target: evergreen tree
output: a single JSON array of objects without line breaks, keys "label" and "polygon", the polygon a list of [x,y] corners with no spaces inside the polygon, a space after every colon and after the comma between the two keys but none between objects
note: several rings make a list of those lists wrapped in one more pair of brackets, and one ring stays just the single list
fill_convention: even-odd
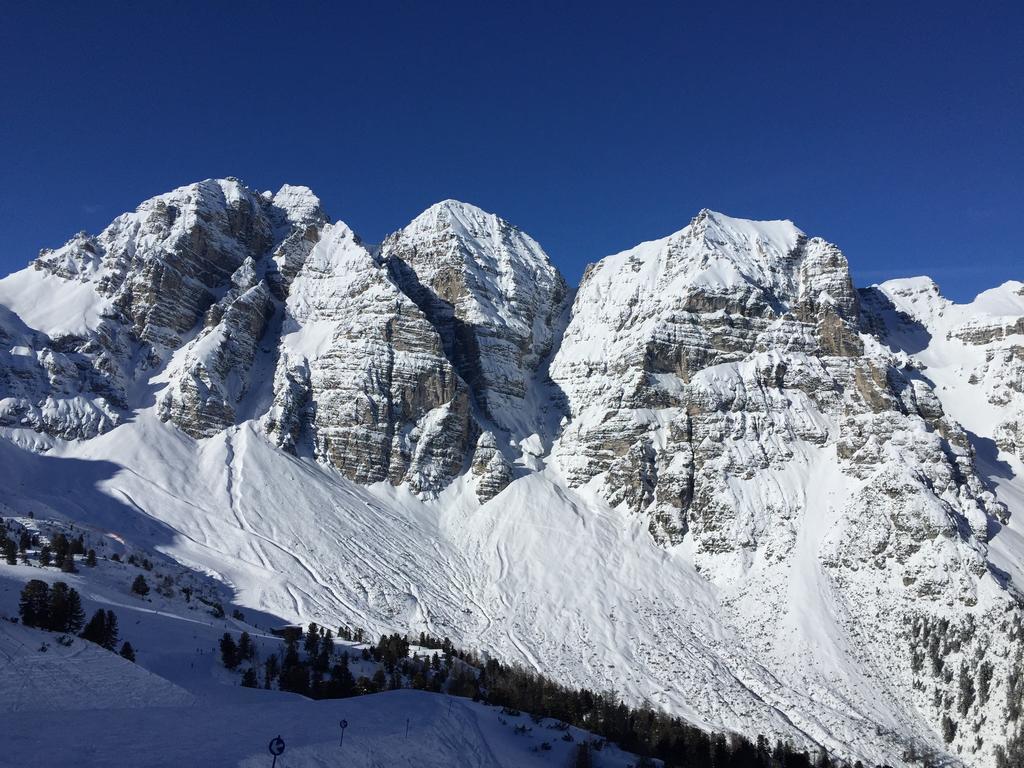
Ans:
[{"label": "evergreen tree", "polygon": [[381,669],[377,669],[372,676],[371,681],[374,691],[377,692],[385,690],[387,683],[387,678],[385,672]]},{"label": "evergreen tree", "polygon": [[327,686],[328,694],[329,698],[344,698],[354,694],[355,681],[348,666],[348,659],[347,655],[343,655],[340,661],[333,666],[331,670],[331,678]]},{"label": "evergreen tree", "polygon": [[95,567],[97,564],[97,559],[96,554],[94,549],[89,549],[86,558],[85,562],[87,566],[91,567]]},{"label": "evergreen tree", "polygon": [[46,567],[50,566],[52,561],[52,551],[48,545],[41,546],[39,558],[41,566]]},{"label": "evergreen tree", "polygon": [[318,627],[316,623],[311,622],[308,627],[304,641],[304,649],[309,659],[313,659],[317,656],[320,640]]},{"label": "evergreen tree", "polygon": [[289,637],[286,641],[284,656],[281,666],[282,672],[285,668],[297,665],[301,662],[300,661],[296,642],[293,637]]},{"label": "evergreen tree", "polygon": [[948,715],[944,714],[941,721],[941,727],[943,739],[947,743],[951,743],[955,737],[957,728],[957,725]]},{"label": "evergreen tree", "polygon": [[273,680],[277,678],[279,673],[279,665],[277,655],[271,654],[266,660],[264,664],[265,670],[265,689],[271,689]]},{"label": "evergreen tree", "polygon": [[141,574],[139,574],[132,583],[131,590],[134,594],[144,597],[149,593],[150,589],[145,577]]},{"label": "evergreen tree", "polygon": [[70,552],[66,552],[63,557],[62,561],[60,563],[60,570],[65,573],[73,573],[77,572],[74,560],[74,555]]},{"label": "evergreen tree", "polygon": [[253,688],[257,688],[258,684],[256,672],[253,667],[248,667],[244,672],[242,677],[241,684],[242,687]]},{"label": "evergreen tree", "polygon": [[576,768],[592,768],[593,762],[591,749],[589,743],[581,743],[577,747],[572,765]]},{"label": "evergreen tree", "polygon": [[19,603],[19,614],[24,625],[31,627],[46,627],[49,623],[49,596],[50,588],[44,581],[32,579],[28,582],[21,592]]},{"label": "evergreen tree", "polygon": [[5,536],[0,544],[3,556],[9,565],[17,565],[17,546],[14,541]]},{"label": "evergreen tree", "polygon": [[220,641],[220,648],[222,660],[225,667],[231,670],[236,669],[240,661],[238,654],[238,647],[229,632],[224,634]]},{"label": "evergreen tree", "polygon": [[48,613],[48,629],[59,632],[76,632],[81,629],[85,618],[79,594],[63,582],[55,582],[50,591]]},{"label": "evergreen tree", "polygon": [[248,632],[243,631],[240,636],[237,649],[237,657],[239,661],[244,661],[251,660],[254,656],[255,650]]},{"label": "evergreen tree", "polygon": [[74,633],[79,631],[83,626],[85,619],[85,614],[79,593],[71,587],[69,595],[69,603],[68,622],[65,628],[65,631]]},{"label": "evergreen tree", "polygon": [[323,673],[327,671],[330,665],[330,661],[333,648],[333,643],[331,637],[324,637],[321,641],[318,653],[313,661],[313,666],[316,671]]},{"label": "evergreen tree", "polygon": [[118,625],[118,621],[116,615],[113,611],[108,609],[105,613],[105,630],[103,647],[112,652],[116,646],[119,634]]},{"label": "evergreen tree", "polygon": [[86,640],[102,646],[106,645],[107,630],[105,614],[102,609],[98,609],[93,615],[85,626],[80,636]]},{"label": "evergreen tree", "polygon": [[119,655],[129,661],[134,662],[136,661],[135,652],[129,641],[125,641],[122,645]]},{"label": "evergreen tree", "polygon": [[299,693],[304,695],[309,693],[310,684],[308,671],[306,666],[300,663],[296,663],[292,664],[284,663],[280,672],[279,685],[280,690]]},{"label": "evergreen tree", "polygon": [[53,536],[51,544],[54,554],[54,560],[57,567],[63,567],[64,561],[70,550],[69,542],[63,533],[58,533]]},{"label": "evergreen tree", "polygon": [[27,551],[32,544],[31,536],[25,528],[20,532],[18,545],[19,551],[23,552]]}]

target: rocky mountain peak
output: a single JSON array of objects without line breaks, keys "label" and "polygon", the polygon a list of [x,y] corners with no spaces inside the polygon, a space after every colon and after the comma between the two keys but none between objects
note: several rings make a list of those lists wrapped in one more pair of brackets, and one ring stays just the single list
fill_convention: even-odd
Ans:
[{"label": "rocky mountain peak", "polygon": [[317,221],[325,223],[328,219],[320,200],[309,187],[284,184],[276,193],[264,192],[263,197],[284,213],[288,221],[296,224],[300,223]]},{"label": "rocky mountain peak", "polygon": [[556,338],[557,323],[567,291],[566,283],[538,243],[526,233],[497,216],[468,204],[448,199],[433,206],[402,229],[389,236],[381,246],[379,256],[397,285],[414,301],[440,333],[446,354],[474,393],[474,402],[484,418],[493,421],[497,428],[524,438],[538,430],[538,416],[523,407],[529,385]]}]

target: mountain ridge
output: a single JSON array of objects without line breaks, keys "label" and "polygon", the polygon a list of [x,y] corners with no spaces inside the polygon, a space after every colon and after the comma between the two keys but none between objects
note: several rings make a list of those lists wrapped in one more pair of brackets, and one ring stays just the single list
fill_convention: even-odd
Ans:
[{"label": "mountain ridge", "polygon": [[[702,209],[684,229],[594,262],[574,292],[535,240],[498,217],[459,201],[441,201],[373,248],[327,216],[310,189],[285,185],[277,194],[253,192],[236,180],[206,180],[148,200],[95,237],[79,234],[0,283],[0,424],[11,466],[34,467],[42,455],[77,466],[65,488],[99,485],[111,499],[128,498],[179,536],[162,545],[176,557],[236,586],[243,600],[289,619],[366,622],[376,629],[445,629],[461,639],[588,686],[612,686],[711,726],[769,733],[878,762],[910,764],[908,749],[984,766],[1016,727],[1001,714],[1018,657],[1024,498],[1024,289],[1010,282],[962,306],[919,279],[857,289],[842,251],[786,221],[750,222]],[[37,506],[115,531],[123,511],[79,508],[27,487],[12,494],[13,508]],[[99,481],[74,462],[107,462],[118,468]],[[963,692],[984,674],[995,680],[985,697]],[[570,562],[571,588],[557,578]]]}]

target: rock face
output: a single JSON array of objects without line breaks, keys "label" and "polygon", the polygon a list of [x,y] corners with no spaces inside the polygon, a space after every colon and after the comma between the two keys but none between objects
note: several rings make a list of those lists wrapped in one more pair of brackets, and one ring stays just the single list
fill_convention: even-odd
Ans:
[{"label": "rock face", "polygon": [[[729,705],[774,707],[802,735],[834,746],[841,739],[823,723],[843,722],[849,740],[891,757],[901,749],[943,752],[982,767],[1013,730],[1001,707],[1019,697],[1021,555],[1014,546],[1024,457],[1024,284],[1007,283],[962,306],[950,302],[924,277],[855,290],[842,251],[785,221],[751,222],[703,210],[681,231],[601,260],[588,268],[573,301],[564,281],[535,240],[496,216],[451,200],[436,205],[371,249],[343,222],[331,223],[310,189],[289,186],[259,195],[235,180],[211,180],[153,198],[94,237],[82,233],[0,283],[0,432],[34,451],[96,436],[130,420],[155,417],[200,442],[247,424],[264,450],[280,457],[274,446],[359,483],[403,485],[431,504],[498,510],[513,526],[526,481],[605,510],[668,561],[682,560],[712,597],[715,624],[706,635],[730,634],[755,670],[730,684],[754,697]],[[722,703],[710,696],[693,705],[695,717],[716,723]],[[766,678],[807,694],[805,703],[774,699]],[[707,646],[707,669],[717,668],[720,649]],[[675,604],[656,620],[672,623]]]},{"label": "rock face", "polygon": [[706,548],[744,539],[734,529],[700,538],[706,517],[717,530],[723,519],[707,509],[731,509],[732,501],[722,494],[721,475],[700,471],[705,466],[735,467],[723,438],[759,436],[759,454],[744,461],[753,469],[788,457],[787,441],[794,435],[823,443],[822,424],[800,412],[788,417],[785,397],[773,403],[774,389],[794,389],[803,397],[837,398],[830,369],[849,367],[848,357],[863,350],[856,330],[858,303],[845,259],[835,247],[818,239],[808,239],[789,222],[746,222],[703,210],[684,231],[607,258],[588,269],[577,294],[571,320],[551,369],[551,377],[567,396],[572,420],[557,448],[572,482],[580,484],[598,477],[609,500],[650,515],[652,533],[669,543],[678,542],[692,527]]},{"label": "rock face", "polygon": [[1024,460],[1024,287],[1024,283],[1012,281],[982,293],[971,304],[957,305],[942,297],[937,285],[927,277],[890,281],[868,292],[874,315],[878,317],[879,336],[889,348],[907,351],[924,376],[950,394],[946,397],[957,421],[976,434],[993,437],[999,448]]},{"label": "rock face", "polygon": [[291,282],[285,306],[272,408],[264,423],[281,446],[295,446],[303,433],[309,433],[316,456],[358,482],[369,483],[386,480],[397,484],[407,482],[418,491],[440,491],[461,469],[475,438],[468,388],[445,355],[439,334],[420,309],[392,282],[387,269],[379,264],[345,224],[327,225]]},{"label": "rock face", "polygon": [[402,229],[385,239],[379,254],[399,287],[419,306],[439,332],[445,352],[462,378],[471,388],[481,413],[499,428],[521,439],[539,430],[526,400],[541,363],[551,350],[558,331],[557,323],[567,292],[566,284],[536,241],[501,218],[464,203],[450,200],[434,205]]},{"label": "rock face", "polygon": [[235,424],[235,406],[242,401],[249,389],[249,373],[256,356],[258,343],[273,311],[271,292],[266,281],[257,277],[256,266],[251,257],[247,258],[231,277],[231,287],[226,295],[207,310],[203,329],[188,347],[184,363],[174,374],[172,382],[160,402],[159,412],[162,419],[173,422],[192,437],[207,437]]}]

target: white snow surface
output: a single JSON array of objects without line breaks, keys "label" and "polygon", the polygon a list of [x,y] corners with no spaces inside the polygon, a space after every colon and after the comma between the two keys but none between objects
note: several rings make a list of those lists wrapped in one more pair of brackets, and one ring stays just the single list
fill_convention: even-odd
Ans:
[{"label": "white snow surface", "polygon": [[[162,561],[151,572],[105,559],[103,547],[97,568],[82,567],[78,574],[59,573],[56,569],[0,564],[0,615],[16,615],[17,595],[26,580],[65,581],[80,592],[88,616],[97,608],[116,611],[120,636],[136,648],[136,664],[77,637],[63,645],[58,634],[0,621],[0,716],[4,724],[4,748],[0,765],[37,766],[68,764],[83,766],[133,765],[142,768],[173,765],[264,766],[270,758],[266,746],[279,734],[287,743],[279,767],[310,768],[338,763],[365,768],[399,766],[504,768],[565,765],[576,744],[593,736],[574,727],[562,731],[552,719],[535,722],[525,713],[516,716],[463,698],[411,690],[400,690],[348,699],[313,701],[293,693],[239,687],[239,674],[222,667],[217,641],[224,632],[249,632],[261,658],[279,650],[281,641],[259,627],[232,618],[214,619],[196,599],[187,604],[178,596],[169,599],[154,592],[146,600],[130,593],[127,585],[140,572],[152,581],[175,568]],[[626,768],[636,758],[609,745],[593,755],[601,768]],[[360,645],[338,642],[334,652],[349,652],[353,675],[373,674],[376,664],[359,660]],[[339,720],[348,722],[343,743],[339,744]],[[258,614],[249,621],[264,622],[272,618]]]}]

